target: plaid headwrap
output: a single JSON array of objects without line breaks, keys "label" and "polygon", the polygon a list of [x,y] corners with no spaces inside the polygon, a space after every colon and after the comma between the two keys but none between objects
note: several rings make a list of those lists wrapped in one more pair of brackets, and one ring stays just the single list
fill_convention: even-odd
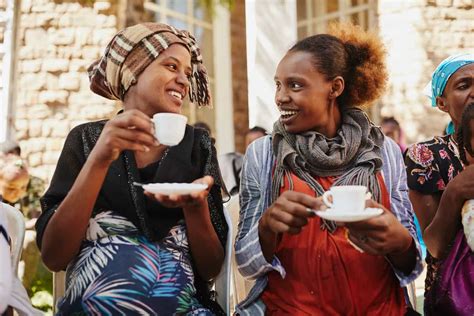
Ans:
[{"label": "plaid headwrap", "polygon": [[163,51],[173,44],[179,43],[185,46],[190,52],[193,71],[190,81],[190,88],[189,93],[190,101],[200,106],[211,106],[211,98],[207,73],[202,61],[202,56],[193,36],[186,31],[180,30],[166,24],[154,23],[142,23],[124,29],[114,36],[106,48],[104,55],[88,67],[88,72],[91,90],[97,94],[109,99],[123,101],[126,93],[131,86],[136,83],[138,77],[150,63],[154,61],[159,55]]}]

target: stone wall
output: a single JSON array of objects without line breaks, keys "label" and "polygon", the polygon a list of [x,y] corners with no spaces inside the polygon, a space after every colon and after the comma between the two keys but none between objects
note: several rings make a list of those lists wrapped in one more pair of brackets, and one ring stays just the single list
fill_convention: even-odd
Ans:
[{"label": "stone wall", "polygon": [[459,52],[474,52],[474,1],[470,0],[400,0],[398,1],[379,1],[379,18],[380,32],[387,45],[389,54],[388,63],[391,76],[389,90],[382,102],[381,114],[394,116],[401,122],[409,143],[429,138],[434,135],[440,135],[449,119],[447,115],[435,108],[431,108],[429,99],[421,93],[423,89],[429,81],[432,73],[441,60],[452,54]]},{"label": "stone wall", "polygon": [[[2,73],[3,58],[4,54],[2,50],[0,48],[0,97],[1,98],[3,91],[3,82]],[[0,47],[3,47],[4,41],[5,26],[5,22],[4,21],[0,21]],[[6,0],[0,0],[0,14],[2,14],[6,12],[7,6]]]},{"label": "stone wall", "polygon": [[108,42],[117,31],[117,5],[114,0],[106,1],[72,1],[22,0],[20,30],[19,34],[20,38],[18,56],[17,105],[14,110],[16,135],[23,151],[22,155],[27,157],[32,173],[46,180],[51,178],[66,136],[73,127],[83,122],[110,117],[116,110],[117,104],[95,95],[89,89],[89,84],[86,70],[89,64],[98,58]]}]

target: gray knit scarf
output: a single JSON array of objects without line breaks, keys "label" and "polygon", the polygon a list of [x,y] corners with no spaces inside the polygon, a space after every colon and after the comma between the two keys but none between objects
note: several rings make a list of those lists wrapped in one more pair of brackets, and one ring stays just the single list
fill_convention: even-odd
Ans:
[{"label": "gray knit scarf", "polygon": [[[294,174],[304,181],[320,196],[324,193],[324,189],[313,177],[324,177],[333,176],[338,177],[333,185],[366,185],[376,201],[381,202],[381,190],[375,174],[382,169],[382,146],[384,137],[380,129],[374,125],[363,111],[357,108],[349,108],[342,113],[342,124],[334,138],[329,138],[315,131],[308,131],[298,134],[288,134],[280,120],[275,122],[272,137],[273,151],[276,159],[276,163],[272,183],[272,201],[276,200],[284,183],[285,174],[289,180],[289,190],[293,190],[293,184],[291,180],[290,173]],[[334,232],[336,227],[335,223],[323,220],[322,228]]]}]

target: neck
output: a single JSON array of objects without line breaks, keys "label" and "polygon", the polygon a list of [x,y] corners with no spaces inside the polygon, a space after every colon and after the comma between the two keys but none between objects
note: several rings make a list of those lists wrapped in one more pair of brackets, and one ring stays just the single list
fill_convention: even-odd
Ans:
[{"label": "neck", "polygon": [[332,138],[336,136],[337,132],[341,125],[342,119],[342,115],[338,105],[336,101],[331,101],[331,102],[328,106],[328,121],[326,125],[321,127],[317,129],[318,132],[324,135],[329,138]]}]

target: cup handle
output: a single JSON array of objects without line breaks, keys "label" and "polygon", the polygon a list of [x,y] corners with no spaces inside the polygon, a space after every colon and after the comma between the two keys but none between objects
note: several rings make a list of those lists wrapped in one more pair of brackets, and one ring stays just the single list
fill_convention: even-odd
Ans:
[{"label": "cup handle", "polygon": [[326,206],[330,208],[334,207],[333,206],[333,203],[330,202],[328,198],[328,197],[333,195],[332,194],[330,191],[326,191],[322,196],[323,201]]},{"label": "cup handle", "polygon": [[365,196],[365,200],[370,200],[372,197],[372,193],[371,192],[367,192]]}]

